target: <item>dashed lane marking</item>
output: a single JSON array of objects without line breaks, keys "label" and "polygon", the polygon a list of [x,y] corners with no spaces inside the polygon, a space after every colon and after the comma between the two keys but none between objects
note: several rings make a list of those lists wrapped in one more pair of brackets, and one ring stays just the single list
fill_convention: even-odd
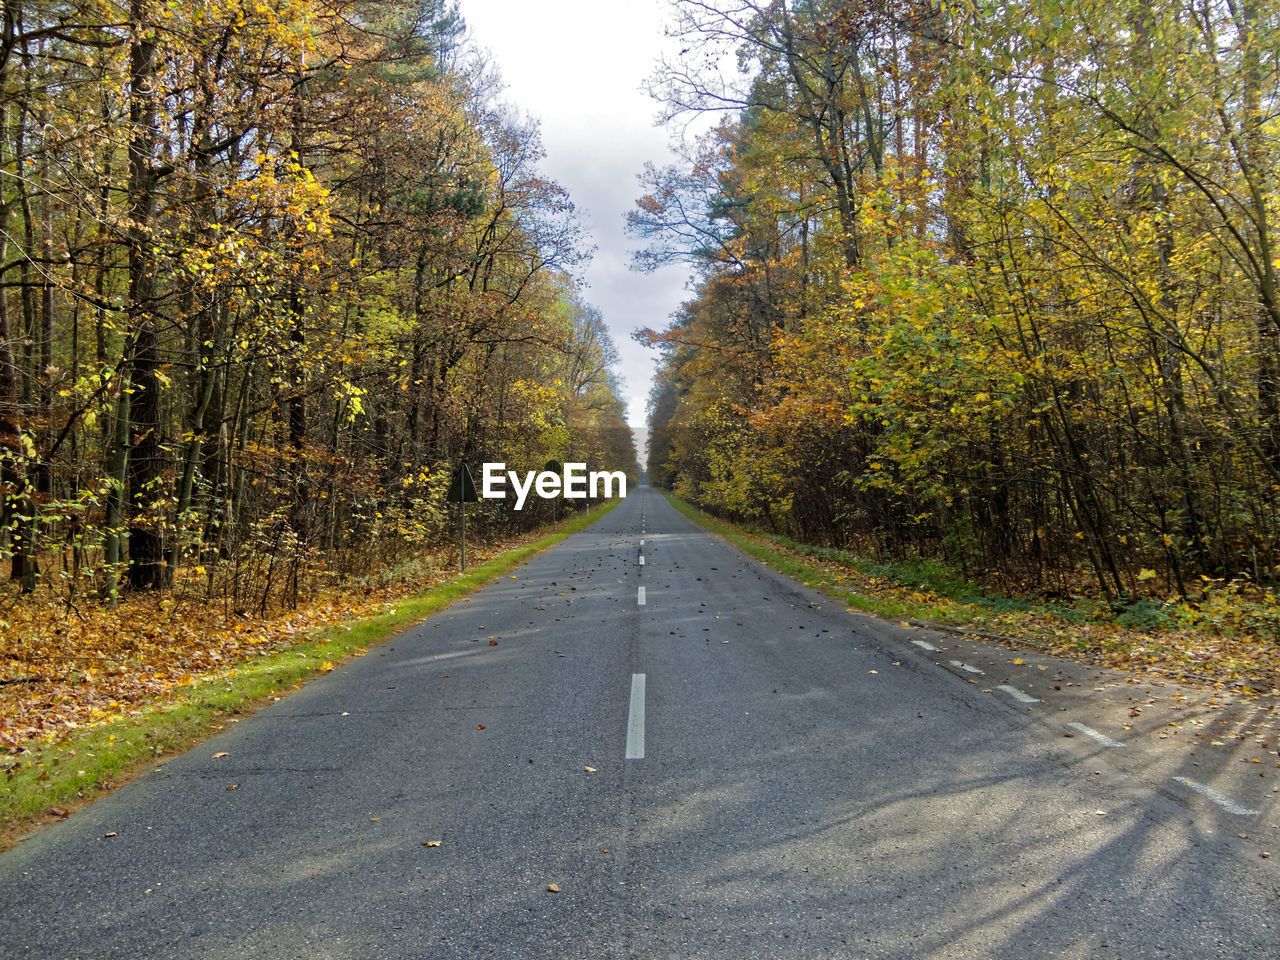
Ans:
[{"label": "dashed lane marking", "polygon": [[934,652],[938,652],[938,647],[926,641],[920,640],[913,640],[912,643],[917,646],[927,651]]},{"label": "dashed lane marking", "polygon": [[644,586],[639,586],[637,594],[637,606],[646,606],[646,594]]},{"label": "dashed lane marking", "polygon": [[638,673],[632,676],[625,759],[643,759],[645,754],[645,696],[646,674]]},{"label": "dashed lane marking", "polygon": [[1084,735],[1105,747],[1114,748],[1120,748],[1125,747],[1123,743],[1115,740],[1106,735],[1095,730],[1082,723],[1076,722],[1066,723],[1066,727]]},{"label": "dashed lane marking", "polygon": [[1010,685],[1000,685],[994,688],[1000,691],[1018,701],[1024,703],[1039,703],[1040,700],[1025,693],[1017,688]]},{"label": "dashed lane marking", "polygon": [[1205,797],[1229,813],[1242,816],[1254,816],[1259,815],[1260,811],[1244,807],[1228,797],[1205,785],[1186,777],[1174,776],[1172,780]]}]

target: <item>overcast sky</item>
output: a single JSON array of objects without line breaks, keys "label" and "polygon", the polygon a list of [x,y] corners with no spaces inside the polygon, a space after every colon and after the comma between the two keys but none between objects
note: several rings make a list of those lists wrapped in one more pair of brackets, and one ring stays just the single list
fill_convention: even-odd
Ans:
[{"label": "overcast sky", "polygon": [[658,107],[642,90],[666,41],[663,34],[666,0],[461,0],[460,7],[474,44],[490,51],[506,85],[504,100],[539,121],[546,154],[542,172],[568,190],[589,229],[597,251],[586,273],[585,298],[601,309],[619,350],[630,424],[642,426],[655,356],[630,338],[635,328],[662,326],[685,297],[686,271],[677,267],[649,275],[628,270],[629,251],[636,244],[624,234],[625,216],[640,191],[636,177],[647,160],[662,165],[670,160],[667,131],[653,124]]}]

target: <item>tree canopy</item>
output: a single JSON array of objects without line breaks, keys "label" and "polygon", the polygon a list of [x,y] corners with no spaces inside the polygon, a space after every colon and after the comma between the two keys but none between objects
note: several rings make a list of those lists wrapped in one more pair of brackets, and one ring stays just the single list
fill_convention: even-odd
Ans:
[{"label": "tree canopy", "polygon": [[[1280,70],[1280,8],[1271,0],[1129,0],[1101,5],[1070,0],[942,4],[914,0],[675,0],[685,55],[660,70],[653,86],[672,114],[718,110],[722,119],[673,168],[649,170],[631,219],[642,267],[681,260],[694,269],[695,293],[668,328],[639,335],[662,350],[662,371],[650,401],[650,476],[710,508],[815,542],[933,556],[1051,593],[1080,589],[1082,571],[1105,596],[1194,592],[1203,579],[1280,580],[1280,260],[1276,248]],[[722,71],[726,53],[737,55],[738,73]]]},{"label": "tree canopy", "polygon": [[[586,461],[595,469],[634,469],[634,453],[611,365],[616,354],[597,310],[583,300],[575,275],[587,256],[583,235],[567,192],[539,172],[539,131],[496,99],[493,70],[469,50],[451,0],[14,0],[4,3],[0,31],[0,546],[21,589],[56,580],[69,595],[165,590],[178,575],[205,577],[208,594],[263,606],[289,601],[327,576],[401,556],[444,537],[444,490],[458,460]],[[490,526],[535,521],[494,509]]]}]

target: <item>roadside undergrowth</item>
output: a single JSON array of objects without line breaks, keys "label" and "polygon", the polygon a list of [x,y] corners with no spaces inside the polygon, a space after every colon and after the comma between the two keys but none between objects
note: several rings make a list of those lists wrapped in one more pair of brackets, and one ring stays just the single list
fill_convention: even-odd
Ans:
[{"label": "roadside undergrowth", "polygon": [[815,547],[721,520],[670,494],[664,494],[677,510],[754,558],[855,609],[887,619],[956,629],[1028,646],[1068,659],[1220,687],[1230,686],[1246,696],[1280,695],[1280,605],[1271,593],[1247,598],[1228,584],[1209,590],[1193,604],[1179,599],[1142,601],[1118,610],[1085,596],[1068,603],[1045,603],[1025,598],[992,595],[937,564],[922,562],[889,564],[856,556],[846,551]]},{"label": "roadside undergrowth", "polygon": [[471,564],[465,574],[446,566],[446,555],[432,555],[343,585],[284,615],[260,617],[168,597],[130,597],[116,608],[59,606],[33,599],[11,599],[0,614],[6,625],[0,633],[0,851],[34,823],[65,817],[77,806],[129,780],[148,762],[188,749],[238,718],[295,690],[308,679],[329,670],[469,594],[603,516],[620,501],[615,501],[518,539],[469,547]]}]

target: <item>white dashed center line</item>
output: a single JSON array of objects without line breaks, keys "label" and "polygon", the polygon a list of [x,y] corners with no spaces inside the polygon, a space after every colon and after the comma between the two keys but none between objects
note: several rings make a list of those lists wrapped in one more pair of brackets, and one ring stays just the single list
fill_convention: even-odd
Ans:
[{"label": "white dashed center line", "polygon": [[1105,747],[1114,748],[1122,748],[1124,744],[1109,737],[1093,729],[1082,723],[1075,722],[1065,724],[1068,728],[1076,731],[1092,739]]},{"label": "white dashed center line", "polygon": [[995,689],[1001,691],[1017,701],[1024,703],[1040,703],[1039,699],[1031,696],[1010,685],[999,685]]},{"label": "white dashed center line", "polygon": [[645,559],[643,555],[639,555],[639,565],[644,567],[645,563]]},{"label": "white dashed center line", "polygon": [[645,754],[645,690],[646,674],[633,674],[631,689],[625,759],[643,759]]},{"label": "white dashed center line", "polygon": [[1212,801],[1228,813],[1244,816],[1254,816],[1259,815],[1260,811],[1243,807],[1230,798],[1203,784],[1185,777],[1175,776],[1172,780],[1183,785]]},{"label": "white dashed center line", "polygon": [[950,664],[954,667],[972,674],[982,674],[985,672],[980,669],[957,660],[949,660]]},{"label": "white dashed center line", "polygon": [[637,598],[637,605],[642,606],[646,605],[646,598],[645,587],[642,585],[638,587]]},{"label": "white dashed center line", "polygon": [[934,645],[928,642],[921,640],[913,640],[912,643],[917,646],[925,650],[932,652],[937,652],[938,648]]}]

